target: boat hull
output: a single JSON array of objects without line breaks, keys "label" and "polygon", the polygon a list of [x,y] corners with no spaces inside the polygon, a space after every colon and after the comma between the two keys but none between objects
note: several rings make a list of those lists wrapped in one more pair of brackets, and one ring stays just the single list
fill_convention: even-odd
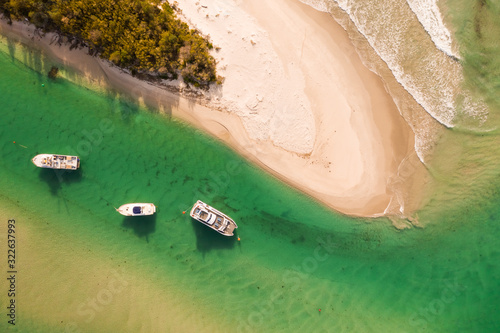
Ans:
[{"label": "boat hull", "polygon": [[225,214],[206,204],[199,200],[198,200],[191,209],[190,216],[194,219],[198,221],[221,234],[225,236],[234,236],[234,230],[238,228],[237,224],[230,217]]},{"label": "boat hull", "polygon": [[131,203],[129,204],[125,204],[116,209],[121,215],[128,216],[144,216],[153,215],[156,211],[156,207],[154,204],[150,203]]},{"label": "boat hull", "polygon": [[70,170],[77,170],[80,166],[80,160],[78,156],[65,155],[51,154],[39,154],[32,158],[32,162],[38,167],[43,168],[55,169]]}]

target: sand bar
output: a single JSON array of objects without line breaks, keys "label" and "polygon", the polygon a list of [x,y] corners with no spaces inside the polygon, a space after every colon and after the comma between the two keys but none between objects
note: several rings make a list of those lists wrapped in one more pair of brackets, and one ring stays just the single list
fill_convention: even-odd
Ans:
[{"label": "sand bar", "polygon": [[203,100],[184,97],[133,77],[95,57],[88,56],[85,50],[71,50],[54,42],[54,36],[34,37],[33,28],[20,22],[10,26],[2,20],[0,32],[4,35],[16,38],[28,46],[40,48],[50,56],[75,69],[91,79],[128,94],[145,104],[181,119],[219,138],[241,154],[281,179],[342,213],[361,216],[379,216],[385,213],[393,195],[386,184],[397,174],[400,162],[413,153],[414,135],[399,113],[391,97],[385,90],[382,80],[363,65],[344,31],[328,14],[319,12],[295,0],[257,1],[205,0],[197,2],[178,1],[183,16],[221,49],[213,53],[219,62],[220,74],[225,77],[224,85],[206,93]]}]

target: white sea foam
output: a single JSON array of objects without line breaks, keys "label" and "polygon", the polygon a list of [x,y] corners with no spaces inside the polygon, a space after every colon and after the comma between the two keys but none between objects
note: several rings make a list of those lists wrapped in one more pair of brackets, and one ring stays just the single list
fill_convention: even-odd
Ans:
[{"label": "white sea foam", "polygon": [[310,6],[319,11],[325,12],[329,12],[328,2],[324,0],[300,0],[300,2]]},{"label": "white sea foam", "polygon": [[[463,78],[462,67],[458,62],[449,57],[449,54],[437,50],[434,41],[430,42],[428,32],[423,31],[422,26],[436,26],[434,35],[448,36],[449,32],[444,25],[435,0],[407,0],[414,3],[414,8],[418,8],[421,13],[427,11],[431,14],[419,14],[418,17],[427,17],[417,22],[412,10],[404,5],[406,0],[390,1],[323,0],[303,0],[318,9],[324,9],[335,2],[340,8],[346,12],[359,31],[367,40],[373,49],[388,66],[397,80],[432,117],[447,127],[455,127],[457,109],[467,116],[476,118],[478,123],[482,123],[486,119],[487,109],[484,103],[480,102],[457,105],[457,96],[464,96],[468,99],[469,93],[461,89]],[[441,37],[437,39],[451,43],[451,37]],[[423,25],[422,21],[436,22]]]},{"label": "white sea foam", "polygon": [[[459,124],[467,124],[477,129],[487,119],[488,109],[484,102],[473,99],[470,93],[462,88],[464,79],[462,65],[457,61],[458,53],[450,32],[445,26],[436,0],[300,0],[320,11],[328,11],[333,5],[345,11],[358,30],[366,39],[372,48],[387,65],[396,79],[402,86],[425,110],[433,118],[447,127],[453,127]],[[423,162],[428,149],[433,146],[435,127],[428,124],[419,129],[413,128],[417,135],[416,150],[419,157]],[[428,133],[422,130],[428,128]]]},{"label": "white sea foam", "polygon": [[448,55],[456,58],[460,58],[459,53],[452,39],[452,36],[449,30],[444,23],[441,13],[436,0],[406,0],[412,11],[413,11],[424,28],[429,34],[436,47]]},{"label": "white sea foam", "polygon": [[[378,7],[370,8],[369,4],[359,6],[355,1],[343,0],[335,0],[338,4],[350,17],[360,32],[368,41],[380,58],[386,62],[396,78],[414,98],[420,104],[438,121],[448,127],[453,127],[454,109],[454,95],[452,82],[457,80],[453,78],[458,70],[442,71],[440,70],[447,67],[444,63],[454,66],[450,62],[441,57],[422,52],[419,45],[411,45],[408,41],[407,19],[403,17],[395,19],[395,15],[405,11],[395,11],[389,10],[381,11]],[[418,62],[422,63],[420,67],[416,65],[412,74],[405,67],[409,62],[413,65]],[[377,11],[377,21],[369,16],[373,11]],[[407,57],[413,57],[414,61],[409,61]],[[456,63],[454,67],[460,66]]]}]

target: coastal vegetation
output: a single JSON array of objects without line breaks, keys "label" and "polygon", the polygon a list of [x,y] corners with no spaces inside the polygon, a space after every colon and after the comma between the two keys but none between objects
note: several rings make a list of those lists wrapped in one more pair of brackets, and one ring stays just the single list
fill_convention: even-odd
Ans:
[{"label": "coastal vegetation", "polygon": [[216,60],[208,53],[213,47],[211,43],[188,25],[176,18],[174,10],[166,1],[154,0],[145,1],[139,0],[114,0],[108,1],[92,0],[0,0],[0,10],[8,20],[27,20],[43,31],[54,31],[69,38],[74,45],[82,44],[88,46],[91,51],[134,73],[139,73],[166,79],[176,79],[180,74],[184,81],[199,87],[205,87],[214,82],[221,83],[221,78],[216,75]]}]

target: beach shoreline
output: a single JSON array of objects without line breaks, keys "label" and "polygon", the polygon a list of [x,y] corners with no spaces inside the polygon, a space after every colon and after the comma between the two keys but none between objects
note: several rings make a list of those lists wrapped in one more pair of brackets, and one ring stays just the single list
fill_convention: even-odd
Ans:
[{"label": "beach shoreline", "polygon": [[[215,55],[226,79],[223,87],[218,87],[198,99],[189,98],[136,78],[96,57],[89,56],[84,48],[71,50],[68,45],[58,45],[51,34],[41,37],[34,36],[32,26],[17,21],[11,26],[1,20],[0,34],[17,40],[31,48],[38,48],[52,58],[82,74],[92,82],[128,95],[140,103],[182,120],[220,139],[241,155],[287,183],[334,209],[347,215],[371,217],[389,215],[409,216],[418,206],[418,200],[411,206],[393,203],[395,194],[388,184],[398,176],[401,163],[414,155],[414,134],[401,116],[390,95],[386,92],[382,80],[363,65],[345,32],[328,14],[317,11],[295,0],[280,0],[272,3],[239,2],[227,1],[228,7],[223,8],[208,1],[192,7],[179,3],[184,15],[194,22],[204,35],[209,35],[216,45],[222,48]],[[256,68],[260,64],[246,63],[242,54],[263,59],[273,66]],[[229,48],[232,42],[242,40],[242,35],[247,35],[244,48]],[[264,74],[276,79],[272,82],[266,82]],[[236,25],[236,22],[252,22],[245,25]],[[243,106],[238,104],[239,99],[244,101]],[[292,85],[283,87],[289,80]],[[205,10],[215,10],[207,14]],[[257,73],[252,73],[252,65]],[[286,102],[288,107],[280,107]]]}]

